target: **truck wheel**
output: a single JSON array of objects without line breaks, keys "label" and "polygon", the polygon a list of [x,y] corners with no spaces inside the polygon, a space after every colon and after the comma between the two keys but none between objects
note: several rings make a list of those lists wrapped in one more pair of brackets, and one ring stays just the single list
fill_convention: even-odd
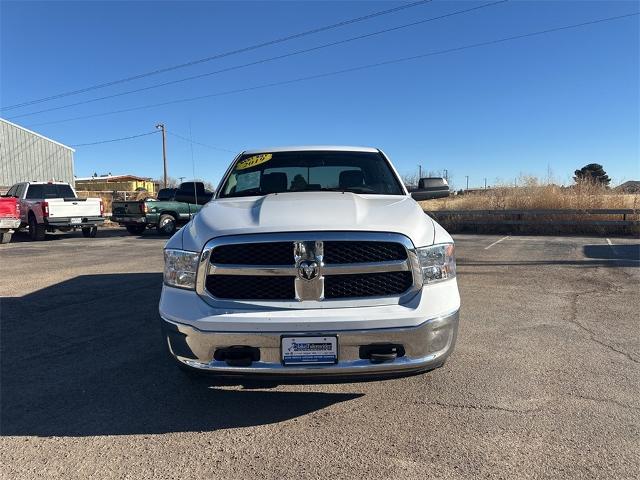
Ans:
[{"label": "truck wheel", "polygon": [[162,214],[159,219],[158,223],[157,228],[158,233],[164,235],[173,235],[175,232],[177,227],[176,224],[176,219],[172,215],[166,214]]},{"label": "truck wheel", "polygon": [[6,232],[0,234],[0,244],[5,244],[10,242],[12,237],[12,233],[8,232]]},{"label": "truck wheel", "polygon": [[97,227],[93,226],[95,227],[83,227],[82,230],[83,237],[88,238],[95,238],[97,234]]},{"label": "truck wheel", "polygon": [[140,235],[145,231],[146,227],[145,225],[127,225],[126,228],[129,234],[134,235]]},{"label": "truck wheel", "polygon": [[45,226],[37,223],[35,216],[32,213],[29,217],[29,232],[31,240],[38,241],[44,240],[46,233]]}]

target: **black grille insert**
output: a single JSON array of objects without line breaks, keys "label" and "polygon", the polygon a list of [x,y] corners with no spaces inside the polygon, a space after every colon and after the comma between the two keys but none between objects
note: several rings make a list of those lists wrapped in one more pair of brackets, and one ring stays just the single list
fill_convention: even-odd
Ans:
[{"label": "black grille insert", "polygon": [[269,300],[291,300],[295,299],[295,289],[294,285],[295,277],[279,276],[252,276],[244,275],[240,276],[232,275],[208,275],[206,282],[206,287],[209,292],[217,298],[226,299],[248,300],[252,299]]},{"label": "black grille insert", "polygon": [[325,299],[368,297],[375,297],[397,295],[402,294],[412,286],[413,280],[411,271],[403,271],[401,272],[390,272],[367,274],[339,275],[325,277]]},{"label": "black grille insert", "polygon": [[[214,249],[211,256],[211,263],[218,264],[259,265],[294,265],[293,246],[293,241],[289,242],[271,242],[222,245]],[[407,259],[407,253],[403,245],[393,242],[363,241],[324,241],[324,262],[328,264],[362,263],[402,260]]]},{"label": "black grille insert", "polygon": [[214,249],[211,255],[210,262],[214,264],[262,265],[294,265],[294,257],[293,242],[266,242],[262,243],[232,244],[219,246]]},{"label": "black grille insert", "polygon": [[403,245],[393,242],[363,241],[324,241],[324,263],[329,264],[362,263],[371,262],[380,262],[398,260],[405,260],[407,257],[407,252]]}]

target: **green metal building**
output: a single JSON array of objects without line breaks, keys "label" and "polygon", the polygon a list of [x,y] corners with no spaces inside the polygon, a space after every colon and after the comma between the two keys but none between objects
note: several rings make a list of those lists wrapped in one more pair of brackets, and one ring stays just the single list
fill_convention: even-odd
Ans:
[{"label": "green metal building", "polygon": [[4,119],[0,118],[0,189],[5,190],[15,183],[23,181],[47,181],[51,180],[67,182],[74,186],[74,168],[73,159],[74,149]]}]

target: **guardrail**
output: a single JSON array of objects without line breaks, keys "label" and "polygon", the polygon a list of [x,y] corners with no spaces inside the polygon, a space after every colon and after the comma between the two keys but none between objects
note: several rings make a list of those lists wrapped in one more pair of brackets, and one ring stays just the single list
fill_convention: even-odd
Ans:
[{"label": "guardrail", "polygon": [[[607,215],[622,215],[622,220],[592,220],[588,219],[572,220],[569,221],[563,220],[556,224],[572,225],[607,225],[628,226],[640,224],[640,220],[628,220],[626,215],[640,215],[640,210],[636,210],[632,208],[588,208],[590,209],[538,210],[425,210],[425,213],[437,219],[444,217],[481,216],[506,216],[517,217],[510,219],[494,219],[484,220],[479,223],[497,223],[509,225],[537,225],[542,223],[522,218],[528,216],[538,217],[543,216],[584,216]],[[464,223],[469,223],[466,219]],[[552,221],[556,223],[556,219]]]},{"label": "guardrail", "polygon": [[[437,220],[472,226],[485,225],[541,226],[545,225],[570,226],[619,227],[632,227],[640,225],[640,209],[573,209],[539,210],[495,209],[493,210],[425,210],[425,213]],[[596,219],[592,217],[605,216],[621,216],[621,219]],[[636,219],[630,219],[629,216],[636,216]],[[580,217],[578,218],[566,218],[568,217]]]}]

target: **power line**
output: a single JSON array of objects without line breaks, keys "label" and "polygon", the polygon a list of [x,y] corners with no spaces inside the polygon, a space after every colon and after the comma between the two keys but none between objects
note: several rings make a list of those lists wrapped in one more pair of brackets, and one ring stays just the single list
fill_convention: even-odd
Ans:
[{"label": "power line", "polygon": [[503,3],[505,3],[510,0],[498,0],[493,2],[417,21],[353,37],[346,39],[325,44],[276,56],[263,59],[214,71],[156,84],[136,89],[68,104],[13,116],[8,118],[11,120],[43,113],[72,107],[112,98],[140,92],[202,78],[218,74],[240,69],[315,51],[368,38],[374,36],[399,30],[473,11]]},{"label": "power line", "polygon": [[358,71],[378,67],[406,62],[434,56],[503,43],[511,41],[596,24],[630,17],[637,16],[640,12],[633,13],[598,19],[591,21],[557,27],[493,40],[446,49],[369,64],[287,80],[221,92],[157,103],[81,116],[29,125],[31,127],[54,124],[97,117],[151,108],[227,95],[241,93],[322,78]]},{"label": "power line", "polygon": [[210,145],[195,141],[189,138],[183,136],[174,132],[167,130],[167,133],[178,138],[193,144],[199,145],[205,147],[216,150],[232,153],[236,153],[237,152],[231,150],[220,147]]},{"label": "power line", "polygon": [[421,5],[433,1],[431,0],[420,0],[410,3],[380,11],[332,24],[319,27],[313,29],[279,38],[221,53],[195,60],[119,79],[71,91],[69,91],[0,108],[0,110],[8,110],[39,103],[85,92],[131,81],[203,63],[233,55],[247,52],[330,30],[353,24]]},{"label": "power line", "polygon": [[71,147],[77,147],[94,145],[108,143],[123,141],[150,135],[158,133],[157,129],[156,131],[153,131],[141,134],[113,139],[99,141],[95,142],[79,144],[71,145]]}]

